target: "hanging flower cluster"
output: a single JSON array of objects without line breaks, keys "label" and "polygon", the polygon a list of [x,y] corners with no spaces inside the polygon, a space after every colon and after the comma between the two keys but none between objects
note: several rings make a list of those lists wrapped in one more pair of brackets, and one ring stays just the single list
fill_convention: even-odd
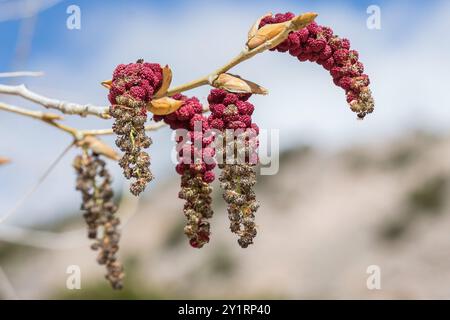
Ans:
[{"label": "hanging flower cluster", "polygon": [[252,94],[236,94],[220,89],[212,89],[208,97],[209,106],[211,111],[208,121],[211,127],[222,132],[222,146],[217,146],[216,153],[220,154],[219,167],[222,171],[219,179],[224,190],[223,196],[228,205],[227,208],[230,221],[230,230],[239,236],[238,242],[241,247],[245,248],[252,244],[256,235],[255,214],[259,206],[253,188],[256,183],[256,175],[253,169],[258,162],[257,149],[259,128],[251,119],[255,107],[248,100]]},{"label": "hanging flower cluster", "polygon": [[130,190],[132,194],[139,195],[153,178],[150,168],[150,155],[141,149],[147,149],[152,143],[151,137],[146,136],[144,125],[147,119],[147,105],[151,100],[153,96],[161,86],[163,78],[162,69],[159,64],[149,63],[144,63],[141,59],[136,63],[124,64],[118,65],[113,74],[113,78],[108,85],[110,90],[108,98],[111,104],[110,111],[111,116],[115,118],[115,122],[113,125],[113,130],[117,135],[116,144],[124,153],[118,164],[123,168],[123,175],[128,179],[135,179],[131,185]]},{"label": "hanging flower cluster", "polygon": [[[352,111],[356,112],[361,119],[365,117],[368,113],[372,113],[374,108],[374,102],[371,91],[368,87],[370,83],[369,78],[364,72],[364,66],[359,60],[359,56],[358,52],[350,49],[350,40],[341,38],[334,34],[331,28],[312,22],[306,27],[294,32],[291,32],[286,40],[273,49],[280,52],[288,52],[293,56],[297,57],[300,61],[309,61],[317,63],[330,72],[333,78],[335,84],[345,90],[347,99]],[[269,15],[261,19],[259,26],[260,28],[268,24],[276,24],[291,20],[296,16],[289,12],[284,14]]]},{"label": "hanging flower cluster", "polygon": [[[255,106],[248,101],[253,94],[267,94],[267,90],[253,82],[227,72],[233,66],[267,49],[290,53],[301,61],[317,62],[330,72],[336,85],[344,89],[351,108],[361,119],[374,110],[374,101],[369,87],[369,79],[359,58],[358,52],[350,49],[350,42],[335,35],[331,29],[312,22],[318,14],[308,13],[297,16],[290,13],[263,16],[250,29],[245,50],[227,65],[207,76],[178,87],[168,90],[172,79],[172,72],[169,67],[139,60],[135,63],[119,65],[114,71],[112,80],[102,82],[109,90],[110,114],[115,120],[112,130],[117,135],[116,144],[124,154],[119,161],[125,177],[133,180],[129,191],[138,196],[153,178],[149,168],[151,159],[143,149],[149,148],[152,142],[145,132],[145,124],[148,112],[152,113],[154,122],[163,121],[176,131],[177,157],[176,171],[181,177],[181,189],[178,196],[185,201],[183,211],[187,221],[184,231],[193,247],[200,248],[210,241],[211,233],[210,219],[213,215],[211,194],[212,190],[211,183],[215,180],[214,170],[217,165],[221,171],[219,178],[227,208],[231,231],[237,235],[239,244],[243,249],[252,244],[257,233],[254,215],[259,207],[254,190],[256,179],[255,168],[258,164],[259,129],[252,119]],[[118,228],[119,220],[114,215],[116,208],[112,201],[111,179],[99,154],[115,159],[117,155],[98,141],[84,137],[84,153],[76,158],[74,166],[78,175],[77,188],[82,194],[89,239],[95,239],[92,249],[100,251],[98,262],[107,266],[107,278],[116,289],[122,286],[123,270],[116,258],[119,236]],[[190,98],[179,93],[204,84],[209,84],[214,87],[208,95],[209,110],[204,110],[199,100],[195,96]],[[208,116],[202,115],[206,111],[211,111]]]},{"label": "hanging flower cluster", "polygon": [[105,161],[102,160],[97,153],[85,150],[82,154],[77,156],[74,160],[73,165],[77,175],[76,188],[82,194],[82,202],[81,209],[85,211],[84,216],[88,229],[88,238],[96,241],[92,244],[91,249],[99,251],[97,260],[100,265],[105,265],[107,270],[106,278],[111,284],[114,289],[118,289],[122,288],[122,281],[124,276],[122,264],[117,259],[117,254],[119,246],[120,233],[118,229],[120,221],[115,215],[117,208],[113,201],[113,191],[111,185],[112,180],[109,172],[107,171]]},{"label": "hanging flower cluster", "polygon": [[[238,243],[243,249],[252,244],[257,234],[255,216],[259,206],[254,190],[256,182],[256,167],[258,163],[259,129],[252,119],[255,106],[248,101],[253,94],[267,95],[267,89],[251,81],[229,72],[233,67],[267,50],[287,52],[301,61],[316,62],[330,73],[335,84],[345,90],[347,100],[351,109],[362,119],[374,110],[374,101],[369,85],[369,78],[365,73],[357,51],[351,49],[349,40],[337,37],[332,29],[315,23],[316,13],[309,12],[298,15],[289,13],[264,15],[250,27],[244,49],[226,64],[209,74],[179,86],[171,87],[172,72],[168,65],[163,67],[159,64],[145,62],[141,59],[134,63],[118,65],[114,70],[112,79],[101,82],[109,91],[108,98],[111,104],[108,108],[64,102],[41,97],[23,87],[5,88],[4,93],[17,95],[68,114],[95,115],[105,119],[111,117],[115,120],[111,129],[95,130],[79,130],[60,123],[60,115],[33,111],[2,104],[1,109],[40,120],[72,136],[74,141],[69,147],[78,146],[83,152],[74,159],[73,166],[77,175],[76,189],[81,193],[83,216],[87,225],[87,237],[93,241],[92,249],[98,251],[97,262],[107,268],[106,278],[116,290],[121,288],[124,275],[122,264],[117,260],[120,236],[119,219],[116,215],[117,208],[113,201],[112,180],[103,157],[118,161],[126,179],[131,180],[130,191],[135,196],[140,195],[153,178],[150,168],[150,155],[145,151],[153,142],[145,133],[160,128],[164,122],[176,131],[177,152],[176,171],[181,177],[181,189],[178,195],[184,202],[183,211],[187,221],[184,231],[193,247],[200,248],[210,241],[211,233],[210,220],[213,216],[212,203],[212,184],[215,179],[214,169],[218,166],[221,171],[219,179],[228,213],[231,231],[238,236]],[[180,93],[208,84],[213,87],[208,96],[208,108],[204,109],[198,98],[185,96]],[[115,132],[117,146],[122,152],[121,157],[113,149],[99,140],[96,136]],[[153,119],[161,124],[146,126],[149,112]],[[8,163],[9,159],[0,157],[0,165]],[[277,105],[272,110],[283,112]]]},{"label": "hanging flower cluster", "polygon": [[[221,185],[224,190],[224,198],[228,205],[228,212],[231,223],[229,228],[240,237],[238,242],[244,248],[253,243],[253,239],[256,235],[255,213],[259,205],[255,198],[255,194],[252,189],[256,182],[256,175],[253,168],[258,162],[257,151],[258,141],[257,136],[259,131],[258,126],[252,122],[251,116],[255,107],[247,101],[252,94],[246,93],[235,94],[222,89],[213,89],[208,96],[209,107],[211,111],[210,117],[202,116],[203,108],[197,98],[188,98],[180,94],[175,95],[171,98],[184,102],[177,111],[166,115],[156,115],[152,118],[156,121],[164,120],[173,130],[182,129],[187,130],[182,134],[177,136],[177,141],[181,146],[179,150],[179,162],[175,169],[181,176],[181,190],[178,197],[185,200],[184,213],[188,220],[185,231],[193,247],[200,248],[210,240],[210,223],[206,220],[212,217],[211,200],[210,194],[212,190],[210,184],[214,179],[213,169],[216,165],[215,158],[218,157],[219,167],[222,171],[220,179]],[[233,131],[233,137],[227,141],[226,133],[227,129]],[[215,139],[215,148],[210,146]]]},{"label": "hanging flower cluster", "polygon": [[153,120],[158,121],[164,120],[173,130],[184,129],[177,138],[177,141],[181,146],[178,157],[179,162],[176,167],[176,171],[181,175],[181,190],[178,197],[185,200],[184,213],[187,219],[187,224],[184,229],[185,234],[188,236],[191,247],[200,248],[210,240],[210,224],[208,220],[212,217],[213,213],[211,206],[212,199],[210,195],[212,191],[210,184],[213,182],[215,177],[213,171],[216,164],[214,160],[214,149],[208,147],[211,142],[213,137],[205,134],[209,128],[207,118],[202,115],[203,109],[201,104],[196,97],[189,98],[178,93],[171,98],[183,102],[181,106],[178,110],[167,115],[160,116],[155,115]]}]

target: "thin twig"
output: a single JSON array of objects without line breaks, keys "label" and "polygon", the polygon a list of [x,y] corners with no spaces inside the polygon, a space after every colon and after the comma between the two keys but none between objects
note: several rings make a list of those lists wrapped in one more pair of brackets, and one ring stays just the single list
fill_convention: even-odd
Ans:
[{"label": "thin twig", "polygon": [[10,111],[11,112],[29,117],[40,120],[50,125],[68,133],[72,135],[76,139],[80,139],[81,135],[77,129],[64,125],[57,122],[54,120],[61,120],[62,116],[51,113],[47,113],[39,111],[34,111],[15,106],[1,102],[0,103],[0,110]]},{"label": "thin twig", "polygon": [[24,77],[40,77],[44,75],[44,72],[40,72],[24,71],[18,71],[16,72],[6,72],[0,73],[0,78],[5,78]]},{"label": "thin twig", "polygon": [[51,113],[47,113],[40,111],[34,111],[15,106],[1,102],[0,103],[0,109],[27,116],[30,117],[41,120],[62,120],[62,117],[59,115]]},{"label": "thin twig", "polygon": [[[203,85],[212,85],[214,81],[219,75],[228,71],[232,68],[258,54],[276,46],[286,39],[290,32],[301,29],[311,23],[317,15],[312,13],[308,13],[297,17],[285,23],[285,29],[272,39],[269,39],[257,47],[251,49],[247,46],[235,57],[226,64],[208,75],[181,85],[172,88],[167,91],[166,96],[172,96],[172,95],[196,88]],[[109,111],[109,107],[105,106],[96,106],[89,104],[80,104],[52,99],[38,94],[27,89],[25,85],[12,86],[0,84],[0,93],[20,96],[26,99],[39,104],[47,108],[56,109],[66,114],[77,114],[81,116],[94,115],[103,118],[110,118]],[[110,134],[112,131],[99,131],[99,134]]]},{"label": "thin twig", "polygon": [[[170,96],[207,84],[213,85],[214,81],[219,75],[224,73],[239,64],[262,52],[275,47],[287,38],[289,33],[305,27],[314,20],[317,14],[313,13],[306,13],[286,22],[283,30],[273,38],[265,41],[260,45],[254,48],[248,46],[226,64],[213,72],[201,78],[173,88],[167,91],[166,96]],[[12,86],[0,84],[0,93],[17,95],[48,108],[56,109],[67,114],[77,114],[82,116],[93,115],[103,118],[110,118],[109,111],[109,107],[101,107],[88,104],[82,105],[75,103],[61,101],[45,97],[29,90],[24,85]],[[5,104],[0,104],[4,110],[6,110],[40,119],[51,125],[71,134],[77,139],[81,139],[85,135],[108,135],[113,133],[113,129],[78,130],[61,124],[52,119],[45,118],[47,114],[44,113],[38,114],[32,111],[17,110],[21,108],[11,106],[7,109]],[[164,126],[163,122],[155,124],[148,125],[145,130],[148,131],[154,131]],[[55,115],[50,116],[55,118]],[[204,112],[208,111],[207,108]]]},{"label": "thin twig", "polygon": [[[102,129],[80,130],[60,123],[55,120],[62,120],[63,118],[59,115],[56,114],[30,110],[23,108],[0,102],[0,110],[4,110],[43,121],[45,123],[61,130],[72,135],[76,140],[80,140],[85,136],[109,135],[114,133],[112,129]],[[162,122],[148,125],[145,128],[146,131],[155,131],[167,125]],[[204,109],[204,113],[209,110]]]},{"label": "thin twig", "polygon": [[[256,48],[250,49],[247,47],[227,63],[213,72],[205,76],[182,85],[171,88],[167,92],[167,96],[171,96],[177,93],[180,93],[204,85],[211,84],[220,74],[225,73],[234,67],[258,54],[275,47],[282,42],[288,37],[289,33],[300,29],[306,26],[313,21],[317,14],[313,13],[308,13],[297,17],[298,19],[293,19],[285,23],[287,27],[275,37],[263,43]],[[304,17],[304,19],[300,18]]]},{"label": "thin twig", "polygon": [[38,188],[45,180],[68,151],[74,146],[74,142],[71,143],[71,144],[66,147],[63,151],[50,165],[32,188],[21,198],[19,200],[11,210],[4,215],[5,216],[0,217],[0,224],[1,224],[17,211],[25,202]]},{"label": "thin twig", "polygon": [[[84,136],[95,135],[93,136],[104,135],[109,135],[114,133],[112,129],[108,128],[110,129],[104,129],[84,130],[80,130],[79,133]],[[145,131],[155,131],[166,126],[167,126],[167,124],[161,121],[156,123],[145,126]],[[210,111],[208,107],[204,107],[202,111],[204,113],[208,112]]]},{"label": "thin twig", "polygon": [[79,104],[71,102],[63,101],[46,97],[38,94],[30,90],[24,85],[19,85],[15,86],[0,84],[0,93],[20,96],[21,97],[50,109],[54,109],[58,110],[63,113],[68,114],[76,114],[82,116],[90,115],[94,115],[104,119],[110,118],[108,110],[109,110],[109,107],[103,106],[97,106],[89,104]]}]

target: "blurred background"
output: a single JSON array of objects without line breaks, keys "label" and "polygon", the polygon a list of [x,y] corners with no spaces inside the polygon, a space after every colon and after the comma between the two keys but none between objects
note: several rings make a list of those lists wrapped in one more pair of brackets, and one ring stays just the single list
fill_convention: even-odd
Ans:
[{"label": "blurred background", "polygon": [[[274,176],[259,176],[256,190],[261,206],[257,214],[258,235],[253,246],[243,251],[228,228],[228,219],[218,184],[214,183],[214,217],[212,221],[213,240],[201,250],[191,249],[183,233],[183,201],[178,199],[179,179],[170,160],[173,141],[167,128],[151,134],[154,142],[150,150],[155,179],[139,201],[130,196],[117,163],[109,162],[121,207],[119,214],[124,222],[120,253],[126,269],[125,290],[114,292],[103,278],[104,268],[95,263],[96,253],[90,250],[80,206],[80,196],[74,189],[75,174],[70,164],[77,151],[70,151],[39,188],[6,220],[0,224],[0,298],[38,298],[244,298],[407,299],[450,298],[450,107],[448,101],[450,56],[450,3],[446,1],[265,1],[104,1],[0,0],[0,72],[23,70],[44,71],[46,76],[36,78],[0,79],[5,84],[26,83],[29,88],[43,95],[69,101],[107,105],[106,91],[99,82],[109,78],[116,65],[140,59],[170,65],[174,73],[174,84],[180,84],[207,73],[221,65],[241,50],[249,28],[257,18],[267,12],[319,12],[317,22],[332,27],[336,34],[350,39],[369,75],[377,109],[363,121],[358,121],[345,102],[344,92],[333,84],[330,75],[318,65],[300,62],[286,54],[265,52],[231,70],[270,89],[267,97],[251,97],[256,107],[254,119],[263,129],[280,129],[280,171]],[[12,164],[0,167],[0,217],[10,212],[69,143],[70,137],[38,121],[1,111],[0,116],[0,155],[11,158]],[[65,116],[65,123],[80,128],[108,128],[112,122],[90,117]],[[81,266],[81,290],[68,290],[66,268],[71,265]],[[77,5],[81,10],[81,29],[70,30],[66,26],[69,5]],[[381,29],[369,29],[366,24],[369,5],[378,5],[381,11]],[[380,266],[381,290],[369,290],[366,285],[370,265]],[[38,110],[43,109],[19,98],[0,95],[0,101]],[[187,92],[205,101],[209,89],[205,87]],[[112,146],[113,136],[104,138]]]}]

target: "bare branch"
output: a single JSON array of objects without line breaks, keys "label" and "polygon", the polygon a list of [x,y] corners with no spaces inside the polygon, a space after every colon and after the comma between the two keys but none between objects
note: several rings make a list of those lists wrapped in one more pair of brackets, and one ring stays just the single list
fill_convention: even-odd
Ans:
[{"label": "bare branch", "polygon": [[37,119],[44,120],[44,121],[61,120],[62,118],[61,116],[56,114],[43,112],[41,111],[34,111],[22,108],[8,104],[1,102],[0,103],[0,109],[4,110],[23,115]]},{"label": "bare branch", "polygon": [[[114,133],[112,129],[101,129],[81,130],[68,126],[61,124],[55,120],[61,120],[63,119],[60,115],[39,111],[30,110],[23,108],[0,102],[0,110],[3,110],[40,120],[48,124],[72,135],[76,140],[80,140],[86,136],[109,135]],[[147,125],[145,128],[146,131],[155,131],[167,125],[163,122]],[[206,108],[203,108],[203,112],[210,111]]]},{"label": "bare branch", "polygon": [[284,23],[284,27],[282,31],[272,39],[268,39],[258,46],[254,48],[250,48],[247,46],[235,57],[223,66],[208,75],[184,84],[172,88],[168,90],[166,95],[169,96],[202,86],[203,85],[212,84],[220,74],[225,73],[237,65],[249,59],[258,54],[275,47],[282,42],[288,37],[289,33],[305,27],[315,19],[317,15],[316,13],[306,13],[295,17],[291,20]]},{"label": "bare branch", "polygon": [[13,86],[0,84],[0,93],[19,96],[23,98],[43,106],[50,109],[54,109],[58,110],[63,113],[68,114],[77,114],[81,116],[93,115],[102,118],[106,119],[110,117],[108,112],[109,108],[105,106],[97,106],[89,104],[84,104],[84,105],[71,102],[68,102],[50,98],[43,96],[31,91],[24,85]]},{"label": "bare branch", "polygon": [[76,142],[76,145],[81,148],[85,149],[89,149],[93,151],[94,153],[99,155],[103,155],[110,159],[117,161],[121,158],[120,157],[116,151],[111,147],[107,144],[92,135],[87,135],[89,136],[84,136],[84,138]]},{"label": "bare branch", "polygon": [[73,141],[72,143],[65,148],[61,154],[57,157],[55,161],[53,161],[43,174],[27,193],[24,194],[22,198],[20,198],[13,208],[4,215],[0,217],[0,224],[1,224],[7,219],[15,213],[25,202],[39,187],[45,180],[64,156],[74,145]]},{"label": "bare branch", "polygon": [[55,114],[29,110],[0,102],[0,110],[10,111],[11,112],[33,118],[44,122],[52,126],[57,128],[70,134],[77,140],[82,137],[78,130],[74,128],[61,124],[54,120],[60,120],[63,118],[60,116]]},{"label": "bare branch", "polygon": [[[109,135],[114,133],[112,129],[95,129],[93,130],[83,130],[79,131],[79,133],[85,136],[93,135],[97,136],[98,135]],[[155,131],[166,126],[167,124],[163,122],[159,122],[145,126],[145,131]],[[208,112],[210,111],[208,107],[204,107],[202,111],[204,113]]]},{"label": "bare branch", "polygon": [[0,78],[4,78],[23,77],[39,77],[44,75],[44,72],[40,72],[24,71],[18,71],[16,72],[8,72],[0,73]]},{"label": "bare branch", "polygon": [[[262,44],[254,48],[246,47],[242,52],[225,65],[208,75],[201,78],[171,89],[166,92],[166,96],[171,96],[175,94],[208,84],[212,85],[219,75],[225,73],[232,68],[240,63],[249,59],[257,54],[274,47],[286,39],[290,32],[303,28],[308,24],[313,21],[317,14],[313,13],[306,13],[284,23],[282,32],[273,38],[265,40]],[[12,86],[0,84],[0,93],[20,96],[21,97],[41,105],[47,108],[58,110],[66,114],[77,114],[81,116],[94,115],[103,118],[110,118],[109,113],[109,107],[103,106],[96,106],[89,104],[82,105],[75,103],[57,100],[40,95],[27,89],[25,85]],[[99,130],[99,135],[113,133],[109,130]],[[93,135],[96,133],[89,133]],[[149,130],[153,130],[151,127]]]}]

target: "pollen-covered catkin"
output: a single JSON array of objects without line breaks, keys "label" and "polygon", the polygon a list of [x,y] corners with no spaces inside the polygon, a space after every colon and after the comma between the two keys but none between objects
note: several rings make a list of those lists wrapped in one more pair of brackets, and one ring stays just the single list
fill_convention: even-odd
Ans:
[{"label": "pollen-covered catkin", "polygon": [[113,201],[114,194],[111,186],[112,178],[106,168],[106,163],[97,154],[85,152],[81,155],[76,156],[73,163],[77,176],[76,184],[76,188],[82,195],[82,203],[81,208],[84,212],[84,216],[88,229],[88,238],[94,240],[91,249],[99,251],[97,259],[98,263],[106,266],[107,271],[106,278],[111,284],[114,289],[122,289],[124,273],[122,265],[117,259],[117,254],[119,247],[120,232],[119,227],[120,219],[115,215],[117,208]]},{"label": "pollen-covered catkin", "polygon": [[[235,94],[219,89],[212,89],[208,97],[211,113],[207,120],[212,128],[222,131],[222,143],[216,143],[216,151],[218,158],[218,167],[222,169],[220,178],[221,187],[224,191],[223,196],[228,205],[227,207],[231,231],[239,236],[238,242],[241,247],[245,248],[252,244],[257,233],[255,221],[255,214],[259,206],[253,188],[256,183],[255,167],[259,161],[257,153],[259,128],[252,120],[251,116],[255,108],[248,100],[251,94]],[[227,131],[233,135],[228,136]]]},{"label": "pollen-covered catkin", "polygon": [[[317,63],[330,72],[335,84],[345,90],[347,100],[352,111],[356,112],[361,119],[374,110],[374,102],[371,91],[369,88],[370,81],[368,75],[364,74],[364,66],[359,60],[359,53],[350,48],[350,40],[338,37],[331,28],[319,25],[314,21],[306,27],[296,32],[291,32],[286,40],[271,50],[275,50],[281,52],[288,52],[293,56],[297,57],[299,61],[309,61]],[[269,24],[285,22],[295,17],[294,13],[287,13],[264,17],[261,21],[259,27]]]},{"label": "pollen-covered catkin", "polygon": [[203,109],[201,104],[196,97],[189,98],[180,94],[176,94],[172,98],[183,101],[183,105],[176,111],[164,116],[154,116],[154,121],[159,121],[164,120],[173,130],[184,129],[184,131],[179,133],[178,141],[179,145],[178,163],[175,170],[181,175],[181,189],[179,193],[179,198],[185,200],[184,208],[183,212],[187,219],[187,223],[184,230],[192,247],[200,248],[210,241],[210,224],[208,220],[212,217],[213,211],[211,206],[212,200],[211,196],[212,188],[210,185],[214,180],[214,175],[213,170],[216,165],[214,158],[214,149],[207,146],[211,143],[213,137],[204,135],[209,128],[207,120],[202,114]]},{"label": "pollen-covered catkin", "polygon": [[117,67],[114,72],[109,95],[108,97],[111,103],[110,114],[115,120],[113,127],[113,131],[117,134],[116,144],[124,153],[118,164],[123,168],[123,173],[126,179],[134,179],[131,185],[130,190],[132,194],[137,195],[144,191],[145,187],[153,178],[150,168],[150,156],[142,149],[147,149],[152,143],[151,137],[146,136],[145,129],[145,123],[147,119],[147,111],[146,106],[151,100],[154,94],[162,84],[162,69],[159,64],[139,62],[126,65],[122,64]]}]

